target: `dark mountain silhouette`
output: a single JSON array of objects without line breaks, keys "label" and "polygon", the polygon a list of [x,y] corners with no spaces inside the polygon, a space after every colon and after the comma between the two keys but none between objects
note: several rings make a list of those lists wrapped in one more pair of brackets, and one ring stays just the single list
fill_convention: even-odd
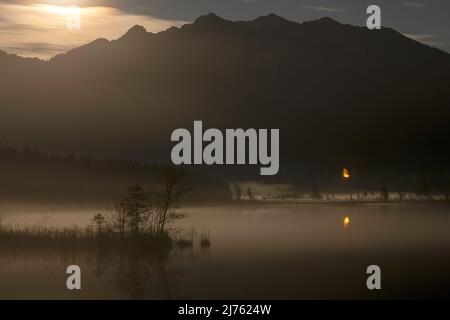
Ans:
[{"label": "dark mountain silhouette", "polygon": [[[234,22],[210,14],[199,18],[193,23],[152,35],[139,26],[132,27],[123,37],[113,41],[98,40],[44,62],[0,54],[0,92],[2,99],[0,114],[0,135],[5,142],[17,145],[32,144],[48,150],[68,152],[72,151],[133,158],[149,161],[170,161],[170,131],[180,127],[191,128],[193,120],[203,120],[205,126],[223,128],[281,128],[281,163],[279,179],[295,181],[309,181],[326,172],[335,172],[344,166],[376,175],[380,172],[406,173],[448,172],[450,161],[450,89],[450,54],[412,40],[389,28],[374,30],[342,24],[330,18],[300,23],[291,22],[273,14],[250,21]],[[259,169],[227,168],[227,178],[258,176]],[[225,168],[214,168],[218,174]]]}]

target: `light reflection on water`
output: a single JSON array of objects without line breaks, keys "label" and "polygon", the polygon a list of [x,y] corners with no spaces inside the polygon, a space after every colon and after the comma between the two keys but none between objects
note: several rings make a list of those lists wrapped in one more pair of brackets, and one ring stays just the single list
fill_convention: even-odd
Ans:
[{"label": "light reflection on water", "polygon": [[[297,205],[284,205],[209,207],[184,209],[188,216],[172,227],[210,233],[211,248],[202,249],[197,240],[192,248],[173,250],[167,253],[106,251],[95,248],[91,250],[61,251],[51,249],[27,250],[0,249],[0,298],[137,298],[160,299],[189,298],[249,298],[260,299],[341,298],[393,298],[440,297],[449,296],[450,278],[450,211],[447,205],[363,205],[359,206]],[[33,214],[24,210],[14,213],[3,208],[2,223],[15,224],[43,224],[51,226],[86,225],[98,210],[41,212]],[[65,289],[65,267],[70,264],[79,264],[83,271],[83,289],[79,292],[70,292]],[[383,273],[383,291],[370,293],[365,287],[366,267],[372,264],[379,264]]]}]

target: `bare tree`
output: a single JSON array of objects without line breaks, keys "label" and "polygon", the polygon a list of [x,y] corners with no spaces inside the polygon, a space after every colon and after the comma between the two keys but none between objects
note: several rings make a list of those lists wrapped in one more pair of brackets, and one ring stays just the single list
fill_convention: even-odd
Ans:
[{"label": "bare tree", "polygon": [[148,196],[141,185],[133,185],[128,188],[126,195],[122,197],[121,203],[116,207],[116,211],[112,223],[112,230],[118,233],[122,236],[129,235],[133,236],[156,232],[162,234],[164,233],[168,223],[183,216],[176,213],[182,195],[187,191],[185,176],[182,170],[174,168],[166,168],[162,175],[161,184],[157,187]]},{"label": "bare tree", "polygon": [[178,208],[180,199],[188,190],[185,184],[184,178],[185,176],[181,169],[167,168],[164,172],[162,182],[162,186],[153,193],[153,204],[155,207],[155,218],[154,225],[156,229],[160,234],[164,233],[167,224],[176,219],[182,216],[177,215],[174,209]]}]

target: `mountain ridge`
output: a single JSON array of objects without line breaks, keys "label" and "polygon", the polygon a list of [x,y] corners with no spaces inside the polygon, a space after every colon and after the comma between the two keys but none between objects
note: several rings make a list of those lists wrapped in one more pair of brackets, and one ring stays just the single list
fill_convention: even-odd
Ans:
[{"label": "mountain ridge", "polygon": [[[299,27],[318,26],[330,28],[338,26],[342,27],[349,26],[347,27],[363,30],[367,28],[344,24],[330,17],[326,16],[317,19],[300,22],[291,21],[273,13],[263,16],[256,17],[252,20],[238,20],[234,21],[225,19],[213,13],[211,13],[200,16],[191,23],[188,23],[178,28],[174,26],[156,33],[148,32],[143,25],[135,25],[128,29],[123,35],[118,38],[113,40],[109,40],[102,38],[98,38],[89,43],[84,44],[63,53],[58,54],[45,61],[52,61],[55,57],[67,54],[73,51],[99,42],[100,41],[104,42],[106,41],[110,42],[124,40],[144,40],[144,36],[158,35],[173,31],[180,31],[187,27],[196,26],[208,27],[217,26],[231,26],[234,24],[245,24],[249,25],[270,27],[281,26],[295,26]],[[449,53],[438,48],[430,46],[413,39],[407,37],[394,29],[387,27],[383,27],[381,31],[393,31],[413,42],[419,44],[438,50],[449,55]],[[37,58],[27,58],[12,54],[15,56],[26,59],[30,59],[34,61],[39,60],[44,61]],[[0,57],[5,54],[11,54],[0,49]]]},{"label": "mountain ridge", "polygon": [[[104,154],[149,161],[168,162],[170,154],[170,132],[176,128],[190,128],[194,120],[203,120],[205,126],[217,128],[279,128],[281,133],[281,155],[280,179],[313,179],[315,175],[349,166],[373,172],[380,170],[408,171],[447,170],[450,162],[450,151],[443,147],[450,144],[449,109],[450,55],[410,39],[391,29],[374,30],[342,24],[326,18],[312,23],[296,23],[270,15],[250,22],[223,22],[220,17],[208,16],[195,23],[153,34],[140,27],[131,28],[131,36],[110,41],[101,40],[57,57],[35,68],[28,65],[10,66],[8,76],[0,75],[0,89],[4,102],[0,114],[0,134],[12,145],[34,144],[44,150]],[[253,170],[231,167],[231,171],[242,178]]]}]

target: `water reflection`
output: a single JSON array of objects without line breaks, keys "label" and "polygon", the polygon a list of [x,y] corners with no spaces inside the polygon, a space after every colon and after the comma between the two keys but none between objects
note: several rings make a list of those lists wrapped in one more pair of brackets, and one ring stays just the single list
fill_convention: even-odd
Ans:
[{"label": "water reflection", "polygon": [[[177,299],[284,299],[411,298],[450,297],[450,207],[446,205],[415,204],[403,205],[287,205],[258,205],[190,208],[187,217],[178,221],[174,227],[184,230],[194,229],[201,236],[195,239],[193,247],[181,242],[170,250],[146,250],[135,248],[116,248],[112,245],[77,248],[21,247],[20,243],[8,244],[0,242],[0,299]],[[384,267],[383,281],[386,285],[377,296],[366,288],[366,268],[373,263]],[[82,268],[82,291],[76,292],[67,290],[65,268],[73,263]],[[76,221],[81,225],[90,222],[91,214],[69,213],[56,213],[52,219],[55,225],[67,226]],[[10,215],[7,222],[38,222],[38,215]],[[211,234],[211,245],[207,240]]]},{"label": "water reflection", "polygon": [[138,253],[134,253],[130,255],[120,257],[118,263],[118,284],[122,295],[131,299],[172,299],[176,297],[176,290],[171,288],[168,277],[167,262],[167,257],[156,255],[142,255]]},{"label": "water reflection", "polygon": [[[5,270],[26,269],[30,273],[36,272],[40,274],[56,274],[62,277],[65,266],[72,264],[80,265],[82,272],[82,288],[79,298],[102,298],[107,295],[113,298],[128,299],[175,299],[180,298],[178,282],[182,274],[170,265],[172,261],[192,259],[197,255],[197,251],[193,248],[155,249],[148,251],[132,248],[108,248],[101,246],[94,248],[29,248],[22,246],[15,248],[0,246],[0,263],[2,276],[5,276]],[[55,277],[51,282],[39,285],[42,293],[50,294],[49,298],[63,298],[69,293],[61,284],[66,282]],[[26,280],[21,281],[21,276],[12,276],[19,286],[27,287]],[[3,288],[0,292],[0,297],[11,298],[11,292]],[[23,290],[21,295],[25,298],[37,298],[33,296],[27,296],[27,290]],[[110,285],[114,288],[109,292],[105,292]],[[204,254],[204,249],[199,250],[199,254]]]}]

